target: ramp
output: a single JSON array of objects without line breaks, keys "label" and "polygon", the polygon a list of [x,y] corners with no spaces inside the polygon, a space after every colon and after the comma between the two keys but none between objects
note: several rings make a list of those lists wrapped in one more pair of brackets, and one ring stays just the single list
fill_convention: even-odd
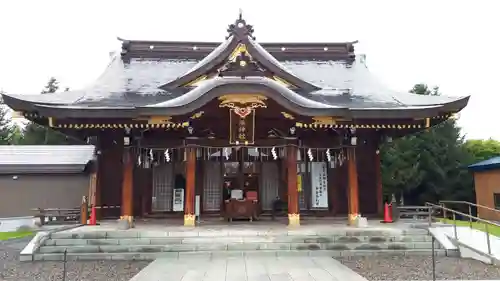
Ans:
[{"label": "ramp", "polygon": [[242,280],[253,281],[269,280],[298,281],[368,281],[366,279],[332,258],[328,257],[275,257],[258,256],[254,257],[235,257],[208,259],[200,258],[185,258],[181,259],[161,258],[155,260],[129,281],[155,281],[162,280],[181,281],[218,281],[222,280],[231,281],[238,281]]},{"label": "ramp", "polygon": [[431,229],[431,232],[446,249],[451,244],[458,249],[462,258],[470,258],[490,264],[498,264],[500,260],[500,238],[489,234],[490,254],[488,250],[488,236],[485,232],[467,227],[459,226],[456,227],[456,238],[455,235],[455,231],[453,226],[442,226]]}]

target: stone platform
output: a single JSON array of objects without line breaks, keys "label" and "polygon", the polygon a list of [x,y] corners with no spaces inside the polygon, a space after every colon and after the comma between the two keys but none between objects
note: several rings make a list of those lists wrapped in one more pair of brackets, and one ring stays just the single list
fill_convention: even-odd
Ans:
[{"label": "stone platform", "polygon": [[[66,251],[68,260],[100,260],[104,259],[123,260],[153,260],[157,258],[167,258],[198,257],[204,258],[270,256],[275,257],[298,256],[330,256],[377,255],[408,255],[417,254],[430,255],[433,240],[426,229],[413,228],[404,224],[385,225],[374,222],[369,223],[370,227],[362,228],[349,227],[341,223],[326,221],[306,224],[296,228],[289,228],[282,224],[269,222],[201,225],[197,227],[165,226],[158,221],[137,222],[136,228],[118,231],[116,222],[106,222],[98,226],[85,226],[49,234],[34,251],[30,257],[26,256],[21,258],[27,260],[62,260]],[[443,249],[436,242],[435,247],[439,256],[452,254]]]}]

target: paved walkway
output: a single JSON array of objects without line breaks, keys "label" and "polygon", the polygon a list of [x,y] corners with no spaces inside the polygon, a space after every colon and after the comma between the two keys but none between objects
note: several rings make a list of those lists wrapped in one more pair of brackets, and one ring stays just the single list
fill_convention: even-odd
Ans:
[{"label": "paved walkway", "polygon": [[178,260],[165,258],[156,260],[149,265],[129,281],[156,281],[160,280],[179,281],[262,281],[356,281],[365,281],[367,280],[339,262],[328,257],[235,257],[234,258],[206,259],[187,258]]}]

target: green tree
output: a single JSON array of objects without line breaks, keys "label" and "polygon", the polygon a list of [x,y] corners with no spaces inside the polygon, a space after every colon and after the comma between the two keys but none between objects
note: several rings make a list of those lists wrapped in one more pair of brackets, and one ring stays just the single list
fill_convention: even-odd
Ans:
[{"label": "green tree", "polygon": [[11,144],[11,138],[12,132],[11,125],[11,121],[7,114],[7,108],[0,100],[0,145],[6,145]]},{"label": "green tree", "polygon": [[[464,140],[460,130],[453,118],[438,125],[415,134],[403,137],[392,142],[383,144],[381,148],[382,170],[382,177],[385,195],[395,194],[399,197],[403,195],[406,203],[415,204],[422,204],[428,201],[449,200],[465,200],[470,201],[474,199],[472,184],[472,177],[465,167],[473,161],[471,155],[464,145]],[[409,92],[421,95],[439,95],[439,87],[430,88],[424,84],[417,84]]]},{"label": "green tree", "polygon": [[[25,128],[23,133],[23,137],[20,141],[20,144],[29,145],[57,145],[72,144],[73,142],[65,135],[48,127],[41,126],[31,121]],[[41,94],[56,93],[59,89],[59,82],[53,77],[51,77],[42,91]]]},{"label": "green tree", "polygon": [[492,139],[486,140],[468,140],[464,143],[465,147],[472,156],[474,162],[479,162],[496,156],[500,156],[500,142]]}]

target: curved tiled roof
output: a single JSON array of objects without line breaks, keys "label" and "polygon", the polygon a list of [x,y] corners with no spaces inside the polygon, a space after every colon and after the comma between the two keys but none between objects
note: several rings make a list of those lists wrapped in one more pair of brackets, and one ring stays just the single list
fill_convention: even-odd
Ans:
[{"label": "curved tiled roof", "polygon": [[[330,115],[354,118],[417,118],[430,117],[443,113],[458,112],[467,105],[469,97],[425,96],[395,91],[385,86],[373,75],[359,58],[353,61],[352,43],[340,43],[332,45],[333,51],[324,46],[325,53],[331,52],[331,58],[326,55],[314,56],[310,59],[295,59],[285,56],[280,59],[276,58],[248,34],[236,31],[225,41],[215,48],[212,43],[164,42],[154,42],[147,56],[143,55],[148,42],[123,41],[125,51],[113,58],[104,73],[93,84],[85,89],[59,93],[30,95],[4,95],[5,103],[17,111],[35,111],[55,117],[61,116],[84,117],[90,114],[94,117],[132,117],[151,113],[161,107],[164,114],[174,115],[187,113],[178,107],[193,110],[205,103],[208,97],[215,98],[232,87],[246,87],[245,90],[258,89],[269,93],[270,97],[279,99],[281,103],[303,115]],[[192,88],[181,87],[187,82],[191,81],[223,61],[232,50],[241,40],[245,41],[257,62],[298,87],[293,90],[265,77],[215,77]],[[204,59],[197,58],[195,47],[189,52],[185,50],[190,43],[212,50]],[[306,45],[295,44],[306,50],[318,48],[319,42],[308,49]],[[184,55],[178,55],[181,49]],[[296,47],[292,42],[288,44]]]}]

